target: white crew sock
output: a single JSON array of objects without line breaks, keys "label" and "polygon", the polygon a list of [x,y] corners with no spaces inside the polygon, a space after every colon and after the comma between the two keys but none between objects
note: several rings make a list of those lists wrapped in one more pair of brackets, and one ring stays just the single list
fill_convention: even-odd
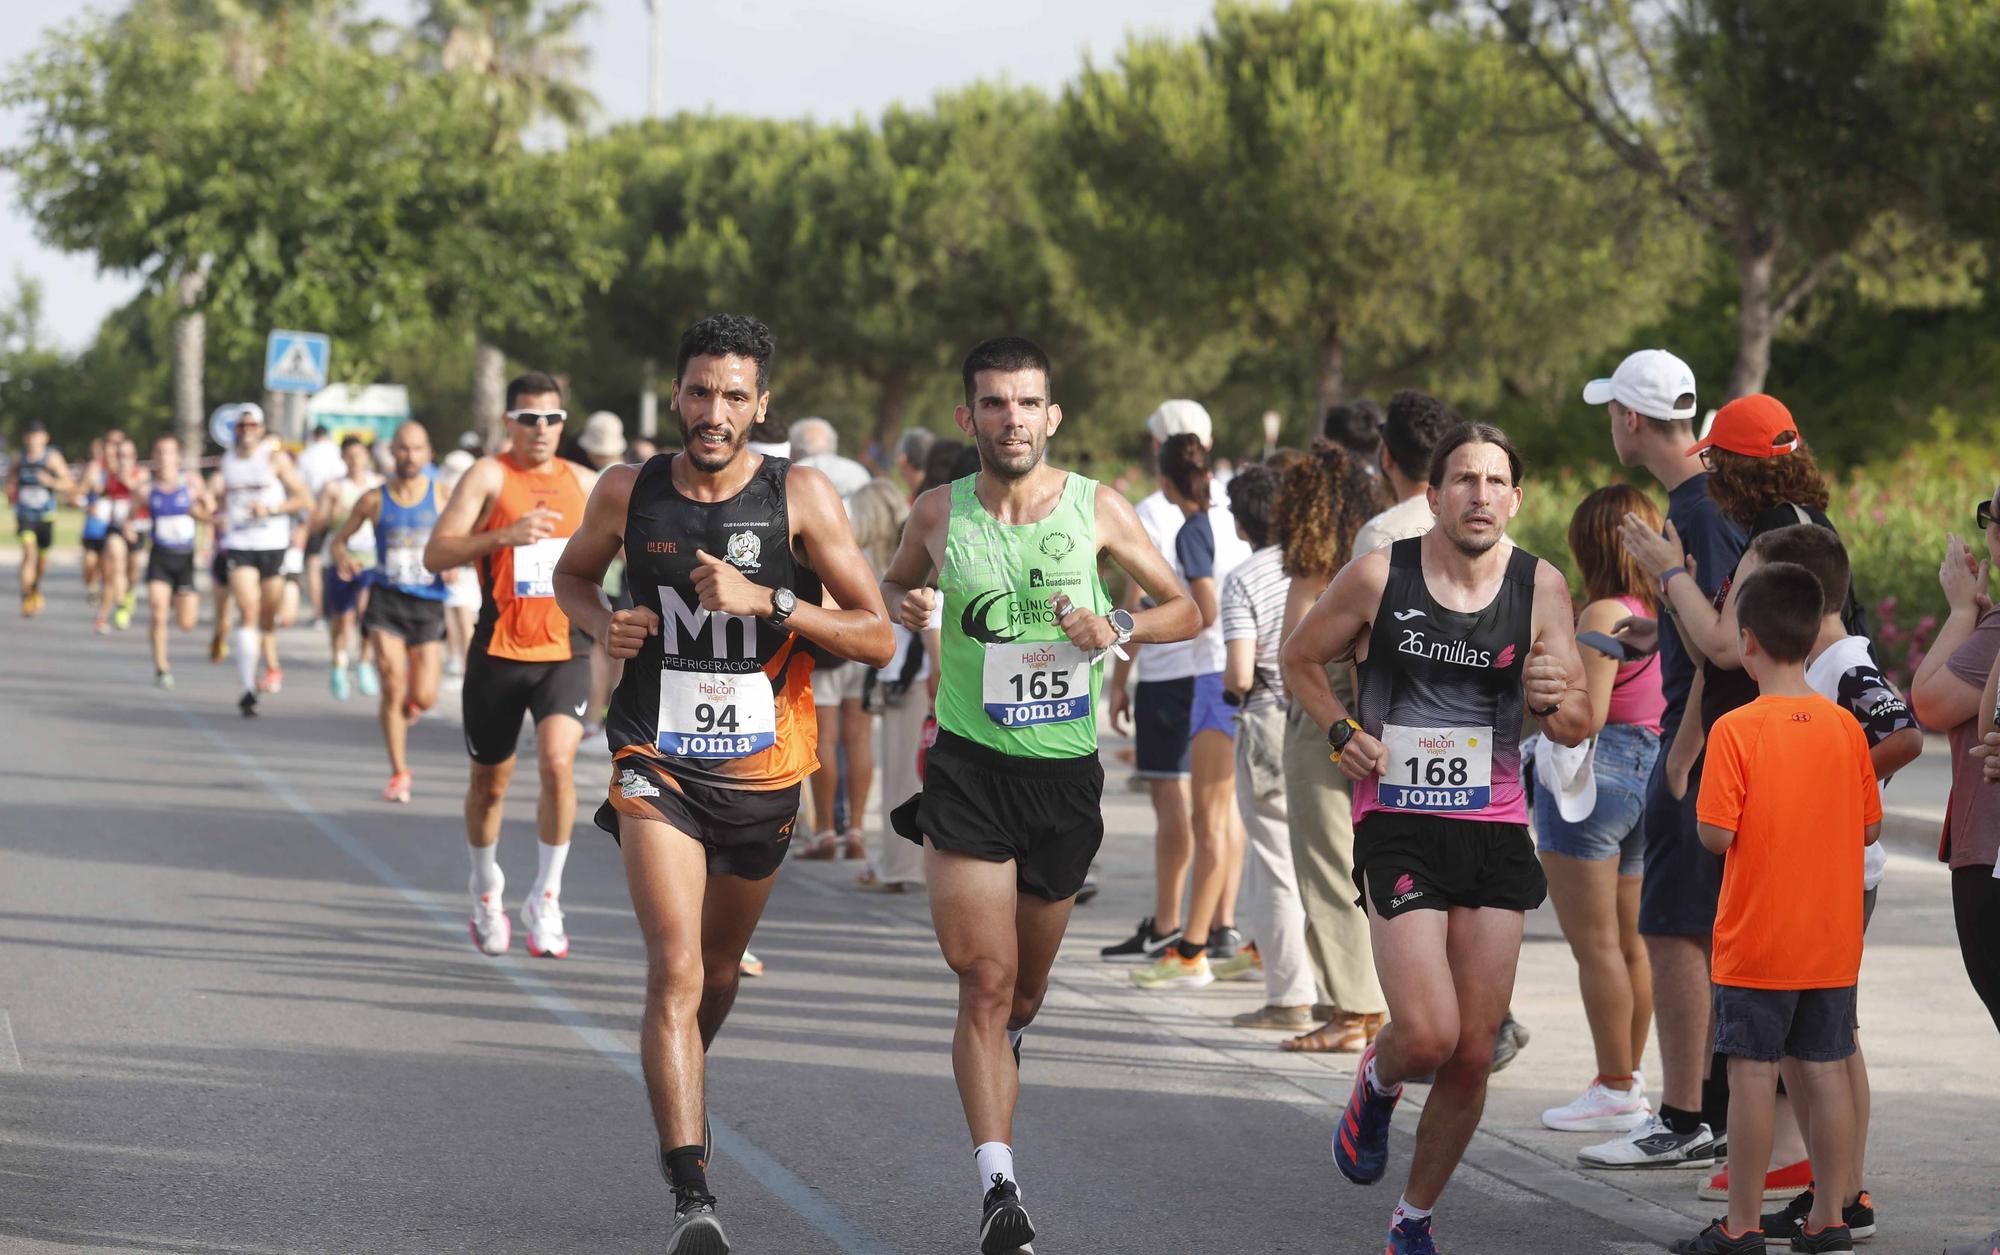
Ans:
[{"label": "white crew sock", "polygon": [[1374,1093],[1380,1096],[1389,1096],[1400,1095],[1403,1087],[1400,1083],[1392,1089],[1383,1085],[1380,1081],[1376,1068],[1376,1058],[1371,1054],[1367,1061],[1365,1069],[1367,1084]]},{"label": "white crew sock", "polygon": [[568,843],[553,846],[543,842],[538,842],[538,871],[528,895],[530,901],[540,901],[544,896],[560,898],[562,872],[570,848]]},{"label": "white crew sock", "polygon": [[993,1187],[995,1173],[1005,1181],[1015,1182],[1013,1156],[1010,1145],[998,1142],[988,1142],[976,1146],[974,1153],[981,1195]]},{"label": "white crew sock", "polygon": [[258,668],[260,663],[261,635],[257,628],[248,626],[235,628],[232,634],[234,654],[243,688],[247,692],[255,692]]},{"label": "white crew sock", "polygon": [[470,847],[472,870],[470,880],[470,891],[475,900],[494,909],[500,909],[505,882],[505,877],[497,861],[497,842],[493,845]]},{"label": "white crew sock", "polygon": [[1401,1197],[1392,1214],[1389,1226],[1392,1230],[1404,1219],[1421,1219],[1428,1218],[1432,1213],[1430,1208],[1420,1208],[1410,1203],[1406,1197]]},{"label": "white crew sock", "polygon": [[1010,1048],[1018,1051],[1025,1031],[1025,1026],[1021,1028],[1011,1028],[1006,1031],[1010,1042]]}]

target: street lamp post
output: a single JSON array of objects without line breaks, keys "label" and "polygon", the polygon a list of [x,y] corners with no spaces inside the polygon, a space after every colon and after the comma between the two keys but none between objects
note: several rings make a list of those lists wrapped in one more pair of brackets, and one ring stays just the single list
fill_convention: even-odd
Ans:
[{"label": "street lamp post", "polygon": [[[648,96],[648,115],[655,120],[664,114],[665,0],[645,0],[650,15],[651,35],[649,59]],[[649,440],[656,438],[658,425],[657,358],[649,354],[643,358],[638,418],[639,434]]]}]

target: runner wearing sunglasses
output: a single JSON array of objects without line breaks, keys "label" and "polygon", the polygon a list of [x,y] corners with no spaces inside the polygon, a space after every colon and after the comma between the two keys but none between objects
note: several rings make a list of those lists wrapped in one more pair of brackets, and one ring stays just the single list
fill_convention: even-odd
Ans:
[{"label": "runner wearing sunglasses", "polygon": [[596,473],[556,456],[566,415],[560,383],[546,374],[532,371],[510,382],[505,393],[511,443],[503,453],[481,459],[461,477],[423,552],[423,566],[433,574],[476,563],[483,601],[468,653],[462,693],[463,721],[471,769],[465,816],[471,853],[472,941],[486,955],[502,955],[511,944],[511,926],[503,906],[504,877],[497,862],[497,843],[523,715],[533,716],[540,780],[538,872],[521,910],[532,956],[562,958],[569,950],[558,898],[576,807],[572,770],[589,695],[589,641],[571,624],[554,599],[552,578],[556,562],[580,522]]}]

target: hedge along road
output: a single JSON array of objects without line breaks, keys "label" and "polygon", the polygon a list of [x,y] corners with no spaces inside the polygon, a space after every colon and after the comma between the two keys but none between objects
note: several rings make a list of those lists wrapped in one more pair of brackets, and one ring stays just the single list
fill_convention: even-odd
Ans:
[{"label": "hedge along road", "polygon": [[[9,747],[0,829],[0,1023],[10,1027],[0,1069],[0,1174],[15,1183],[0,1211],[0,1248],[271,1251],[656,1250],[669,1211],[634,1055],[644,964],[613,846],[581,826],[565,884],[574,954],[564,962],[480,958],[463,931],[462,744],[450,710],[415,729],[416,803],[404,809],[374,800],[382,765],[371,710],[326,696],[314,634],[290,633],[292,682],[254,723],[235,716],[229,677],[195,657],[202,639],[177,640],[179,691],[153,692],[138,634],[88,637],[73,571],[56,571],[45,616],[0,625],[0,736]],[[1150,820],[1142,799],[1113,789],[1101,903],[1080,913],[1042,1020],[1028,1034],[1017,1141],[1024,1192],[1050,1252],[1377,1251],[1393,1194],[1347,1186],[1331,1169],[1326,1146],[1353,1061],[1293,1058],[1224,1022],[1255,999],[1255,986],[1222,986],[1166,1000],[1136,993],[1094,950],[1123,932],[1150,876]],[[947,1059],[956,997],[919,896],[884,900],[851,891],[854,864],[788,866],[755,944],[771,974],[748,983],[711,1059],[718,1153],[711,1177],[739,1252],[974,1251],[978,1192]],[[1487,1255],[1651,1250],[1712,1210],[1693,1200],[1694,1175],[1596,1181],[1565,1165],[1574,1140],[1532,1129],[1532,1112],[1566,1098],[1589,1064],[1573,971],[1545,912],[1534,920],[1516,1008],[1538,1037],[1496,1087],[1485,1129],[1438,1214],[1443,1249]],[[1992,1126],[2000,1101],[1950,1063],[1910,1085],[1890,1039],[1879,1035],[1878,1128],[1922,1157],[1888,1155],[1900,1239],[1970,1229],[1969,1143],[1939,1127]],[[1990,1046],[1962,979],[1930,936],[1913,953],[1933,974],[1924,1057],[1969,1059]],[[528,793],[516,792],[501,856],[525,885],[533,840]],[[578,771],[585,799],[601,789],[603,758],[587,754]],[[1399,1113],[1395,1156],[1405,1162],[1418,1103]],[[1893,1103],[1908,1088],[1936,1101]],[[1928,1177],[1938,1197],[1910,1197]]]}]

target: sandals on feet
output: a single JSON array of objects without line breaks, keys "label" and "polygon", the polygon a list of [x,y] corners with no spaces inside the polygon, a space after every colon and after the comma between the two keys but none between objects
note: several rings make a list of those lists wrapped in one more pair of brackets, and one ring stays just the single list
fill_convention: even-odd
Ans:
[{"label": "sandals on feet", "polygon": [[823,832],[815,835],[803,845],[795,857],[812,861],[831,861],[838,857],[839,841],[838,834],[831,832]]},{"label": "sandals on feet", "polygon": [[1299,1053],[1359,1053],[1372,1043],[1386,1022],[1387,1016],[1379,1013],[1366,1015],[1339,1013],[1318,1028],[1280,1043],[1280,1050]]},{"label": "sandals on feet", "polygon": [[843,850],[843,857],[849,860],[858,860],[866,858],[865,840],[864,835],[859,829],[850,829],[841,835]]}]

